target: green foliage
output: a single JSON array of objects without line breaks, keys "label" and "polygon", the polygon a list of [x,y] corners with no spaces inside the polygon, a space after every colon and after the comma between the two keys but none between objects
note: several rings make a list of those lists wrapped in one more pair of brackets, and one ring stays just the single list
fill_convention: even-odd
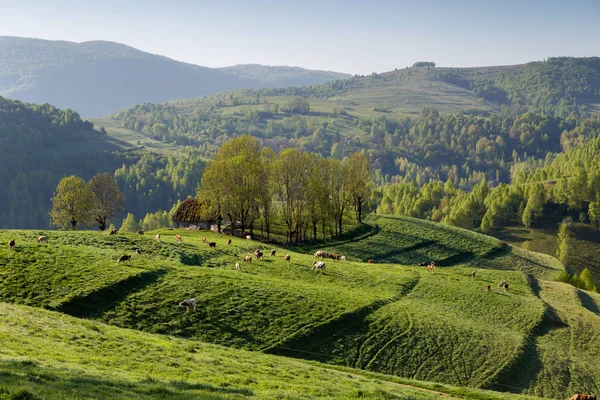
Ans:
[{"label": "green foliage", "polygon": [[123,208],[124,198],[119,188],[115,179],[110,175],[104,172],[93,177],[88,184],[90,190],[94,196],[94,218],[98,224],[99,229],[103,231],[106,229],[106,225],[112,216]]},{"label": "green foliage", "polygon": [[78,225],[86,225],[92,222],[93,218],[95,203],[94,193],[89,186],[87,186],[84,180],[73,175],[61,180],[52,199],[53,207],[50,213],[53,225],[61,229],[68,229],[75,230]]},{"label": "green foliage", "polygon": [[135,232],[139,230],[139,226],[136,220],[134,215],[130,213],[129,212],[124,220],[123,220],[119,231],[122,232]]},{"label": "green foliage", "polygon": [[145,231],[155,230],[162,228],[167,228],[172,226],[171,220],[167,211],[158,211],[154,213],[148,213],[139,223],[140,228]]}]

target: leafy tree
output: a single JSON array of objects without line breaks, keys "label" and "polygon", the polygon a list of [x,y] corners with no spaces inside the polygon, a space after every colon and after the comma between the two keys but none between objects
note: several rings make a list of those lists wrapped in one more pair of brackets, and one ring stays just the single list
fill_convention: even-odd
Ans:
[{"label": "leafy tree", "polygon": [[344,161],[347,176],[348,190],[349,194],[352,198],[357,220],[360,224],[362,221],[363,205],[369,198],[371,194],[373,183],[371,175],[372,173],[370,163],[364,151],[362,152],[352,154],[349,158]]},{"label": "leafy tree", "polygon": [[124,202],[124,198],[119,188],[115,179],[107,173],[102,173],[94,176],[88,184],[90,191],[93,192],[95,205],[94,210],[94,217],[100,230],[104,231],[111,217],[119,211],[123,209]]},{"label": "leafy tree", "polygon": [[310,105],[306,98],[302,97],[296,96],[288,102],[282,110],[289,113],[290,115],[299,114],[308,114],[310,110]]},{"label": "leafy tree", "polygon": [[238,138],[229,140],[222,145],[217,155],[208,165],[203,175],[200,189],[203,193],[198,196],[213,202],[220,216],[225,214],[229,219],[233,226],[239,221],[243,231],[247,227],[251,228],[254,221],[257,217],[257,213],[260,195],[260,186],[268,183],[260,181],[264,176],[260,147],[260,143],[249,135],[243,135]]},{"label": "leafy tree", "polygon": [[163,228],[167,228],[171,226],[171,222],[168,211],[158,211],[154,213],[148,213],[140,222],[139,224],[142,230],[148,231]]},{"label": "leafy tree", "polygon": [[135,232],[139,230],[139,226],[136,220],[134,215],[130,213],[128,213],[126,217],[123,221],[120,230],[120,232]]},{"label": "leafy tree", "polygon": [[91,223],[93,219],[93,214],[94,200],[93,195],[83,179],[73,175],[61,179],[57,187],[53,198],[52,199],[53,207],[50,213],[53,225],[61,229],[65,229],[69,226],[71,230],[75,230],[78,224],[83,225]]}]

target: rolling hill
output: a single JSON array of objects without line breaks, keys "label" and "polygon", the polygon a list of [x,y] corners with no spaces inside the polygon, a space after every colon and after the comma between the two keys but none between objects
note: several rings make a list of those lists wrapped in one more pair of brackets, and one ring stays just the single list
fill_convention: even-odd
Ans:
[{"label": "rolling hill", "polygon": [[[243,88],[254,88],[286,85],[295,79],[305,84],[318,83],[338,76],[314,71],[288,69],[285,74],[271,75],[268,68],[263,71],[260,80],[244,77],[235,73],[180,62],[165,57],[144,52],[119,43],[100,41],[78,43],[0,36],[0,96],[35,103],[49,103],[60,108],[70,108],[87,117],[100,117],[139,103],[158,103],[175,99],[194,97]],[[240,72],[235,67],[232,71]]]},{"label": "rolling hill", "polygon": [[320,84],[335,80],[351,78],[353,75],[330,71],[311,70],[299,67],[281,66],[268,66],[257,64],[240,64],[240,65],[218,68],[221,70],[243,78],[247,78],[259,81],[266,87],[304,86],[309,85]]},{"label": "rolling hill", "polygon": [[[272,249],[263,243],[233,238],[232,246],[225,245],[228,237],[208,232],[179,231],[185,243],[175,243],[173,230],[161,230],[162,244],[147,236],[124,234],[113,237],[93,232],[51,232],[49,245],[34,244],[39,231],[0,231],[0,241],[17,240],[17,250],[0,249],[0,301],[43,308],[120,327],[268,353],[327,363],[336,368],[352,368],[424,381],[529,394],[547,398],[563,398],[577,391],[597,392],[600,385],[595,349],[599,345],[594,326],[600,322],[598,311],[600,296],[549,280],[565,267],[552,257],[515,248],[493,238],[464,230],[409,218],[372,215],[367,224],[338,240],[296,248],[277,248],[277,256],[242,264],[242,272],[234,270],[234,263],[257,248]],[[346,254],[348,262],[327,261],[326,273],[311,272],[312,254],[317,248]],[[182,299],[193,297],[199,302],[196,312],[185,313],[175,305]],[[122,253],[132,253],[136,247],[143,251],[129,264],[117,266],[116,259]],[[434,260],[438,266],[433,274],[415,264]],[[201,244],[202,236],[218,243],[215,250]],[[504,279],[511,284],[507,293],[496,286]],[[291,253],[291,263],[286,264],[281,257]],[[492,285],[491,293],[484,292],[485,285]]]}]

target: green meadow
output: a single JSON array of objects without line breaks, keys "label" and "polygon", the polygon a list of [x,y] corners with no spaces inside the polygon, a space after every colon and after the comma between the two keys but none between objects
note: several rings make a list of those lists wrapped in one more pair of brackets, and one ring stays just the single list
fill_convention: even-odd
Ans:
[{"label": "green meadow", "polygon": [[[43,399],[74,390],[80,398],[142,398],[205,396],[199,398],[427,398],[433,394],[397,385],[406,384],[466,398],[513,398],[511,393],[561,399],[575,392],[596,392],[600,383],[595,326],[599,321],[596,295],[551,280],[564,266],[553,257],[517,248],[497,239],[466,230],[410,218],[371,215],[366,223],[338,239],[288,247],[207,232],[165,229],[144,235],[89,232],[0,231],[0,241],[17,240],[17,249],[0,248],[0,293],[3,343],[12,343],[0,350],[0,382],[6,382],[12,394],[24,389]],[[311,270],[316,249],[345,254],[347,261],[326,260],[326,272]],[[177,304],[185,298],[196,298],[197,309],[188,312]],[[260,248],[265,258],[247,263],[241,260]],[[37,244],[35,238],[42,233],[49,234],[49,244]],[[434,261],[436,266],[434,273],[416,264]],[[132,254],[132,262],[116,263],[121,254]],[[204,245],[201,238],[216,242],[216,249]],[[497,286],[506,279],[508,292]],[[175,234],[183,235],[183,243],[175,242]],[[155,241],[155,233],[161,234],[162,242]],[[22,376],[41,376],[24,381]]]}]

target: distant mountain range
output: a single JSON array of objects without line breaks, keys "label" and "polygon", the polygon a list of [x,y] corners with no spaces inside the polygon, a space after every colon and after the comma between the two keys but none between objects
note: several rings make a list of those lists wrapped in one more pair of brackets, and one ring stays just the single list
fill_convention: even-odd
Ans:
[{"label": "distant mountain range", "polygon": [[295,67],[276,67],[256,65],[241,65],[218,69],[208,68],[176,61],[165,57],[144,52],[119,43],[100,41],[78,43],[14,37],[0,37],[0,96],[36,103],[49,103],[61,108],[72,108],[87,117],[97,117],[111,114],[123,108],[142,103],[158,103],[176,99],[200,96],[243,88],[277,87],[316,84],[347,77],[351,75],[322,71],[313,71]]}]

